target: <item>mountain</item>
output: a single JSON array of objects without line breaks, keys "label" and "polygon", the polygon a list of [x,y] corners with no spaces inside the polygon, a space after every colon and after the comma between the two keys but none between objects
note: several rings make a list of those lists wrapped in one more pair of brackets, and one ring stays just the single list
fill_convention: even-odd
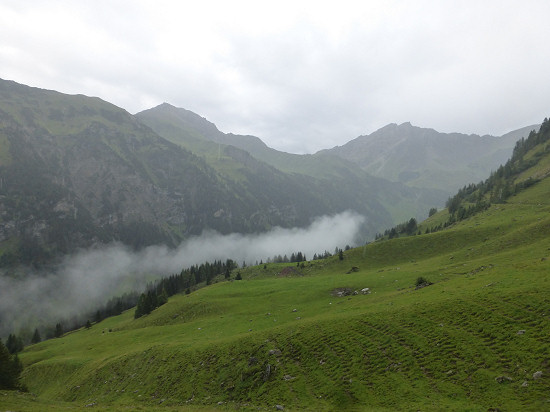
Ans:
[{"label": "mountain", "polygon": [[[210,229],[223,233],[246,233],[261,232],[273,227],[305,227],[317,216],[353,210],[366,217],[363,239],[392,224],[397,216],[425,213],[438,197],[436,192],[423,192],[368,175],[357,167],[339,167],[345,162],[338,159],[324,172],[307,174],[284,171],[256,158],[243,149],[227,143],[248,142],[246,147],[263,145],[259,139],[221,134],[215,126],[190,112],[183,112],[189,128],[176,136],[193,143],[172,142],[160,135],[144,124],[143,116],[134,116],[122,109],[100,99],[79,95],[72,96],[0,79],[0,266],[13,266],[20,263],[42,266],[65,254],[100,243],[119,241],[138,249],[154,244],[176,245],[182,240]],[[207,140],[205,136],[225,141],[224,145]],[[297,157],[292,162],[308,164],[307,160]]]},{"label": "mountain", "polygon": [[416,127],[407,122],[400,125],[390,124],[369,135],[360,136],[342,146],[338,146],[321,152],[335,155],[354,163],[372,175],[404,183],[412,187],[437,188],[452,193],[465,184],[482,180],[493,170],[495,170],[508,159],[517,140],[528,135],[531,130],[538,129],[538,125],[529,126],[510,132],[500,137],[471,135],[456,133],[440,133],[432,129]]},{"label": "mountain", "polygon": [[[550,228],[550,122],[545,121],[540,130],[517,144],[511,161],[466,195],[490,202],[497,184],[515,189],[505,198],[495,196],[493,204],[438,231],[372,243],[331,258],[305,262],[303,266],[275,264],[238,269],[242,280],[225,281],[222,273],[209,287],[175,296],[146,316],[135,319],[133,310],[26,348],[19,356],[25,367],[22,378],[30,393],[2,392],[2,406],[13,411],[76,409],[86,406],[109,410],[148,409],[173,410],[305,410],[310,411],[361,410],[539,411],[548,409],[550,365],[549,360]],[[450,217],[444,209],[420,225],[427,229]],[[470,206],[473,200],[462,196],[463,206]]]},{"label": "mountain", "polygon": [[[425,216],[429,208],[435,205],[442,205],[448,196],[446,191],[435,189],[410,188],[399,182],[391,182],[386,179],[370,175],[353,163],[330,154],[301,155],[282,152],[269,147],[257,137],[222,133],[213,123],[192,112],[165,103],[153,108],[137,113],[136,117],[166,139],[202,156],[208,164],[222,173],[227,173],[231,176],[237,170],[241,172],[248,167],[233,156],[233,160],[240,164],[231,163],[229,159],[223,159],[221,155],[225,150],[235,154],[240,149],[255,159],[297,179],[306,181],[318,191],[322,192],[325,199],[333,198],[332,202],[344,200],[356,211],[358,206],[354,202],[367,205],[375,201],[391,215],[390,219],[395,222],[408,219],[412,216],[421,217]],[[337,197],[332,196],[338,191]],[[372,210],[373,205],[367,207]]]},{"label": "mountain", "polygon": [[[138,248],[151,243],[175,244],[184,236],[200,233],[207,226],[223,231],[232,231],[234,223],[240,227],[249,221],[245,213],[247,199],[238,200],[217,174],[195,155],[161,138],[122,109],[96,98],[64,95],[56,92],[32,88],[7,81],[0,81],[1,196],[2,219],[0,237],[4,251],[1,257],[4,264],[12,261],[37,264],[59,254],[68,253],[79,247],[86,247],[94,243],[119,240]],[[221,210],[236,211],[229,219]]]}]

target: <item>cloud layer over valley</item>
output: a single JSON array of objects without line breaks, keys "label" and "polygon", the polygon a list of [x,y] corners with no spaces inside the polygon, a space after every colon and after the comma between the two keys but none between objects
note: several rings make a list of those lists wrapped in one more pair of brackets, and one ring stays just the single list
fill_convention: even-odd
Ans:
[{"label": "cloud layer over valley", "polygon": [[28,273],[18,277],[10,276],[6,273],[0,275],[0,336],[5,337],[8,333],[17,332],[21,327],[32,328],[44,322],[52,327],[57,321],[93,311],[114,295],[120,295],[131,290],[142,291],[146,282],[176,273],[192,265],[219,260],[233,259],[240,265],[244,262],[251,264],[278,255],[289,255],[300,250],[310,260],[315,253],[320,253],[360,241],[357,237],[364,218],[352,212],[346,212],[330,217],[326,216],[317,218],[307,229],[295,228],[291,229],[275,228],[268,232],[254,235],[231,234],[226,235],[210,232],[183,242],[176,250],[162,246],[152,246],[137,252],[121,244],[104,245],[66,257],[56,270],[46,273]]}]

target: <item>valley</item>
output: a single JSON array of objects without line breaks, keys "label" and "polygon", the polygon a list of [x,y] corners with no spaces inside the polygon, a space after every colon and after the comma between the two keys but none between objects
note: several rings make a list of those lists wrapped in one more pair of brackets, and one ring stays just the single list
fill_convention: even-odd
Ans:
[{"label": "valley", "polygon": [[[19,410],[76,409],[89,405],[99,410],[276,410],[381,410],[544,410],[550,400],[548,363],[550,323],[550,235],[550,181],[547,177],[508,199],[446,229],[432,233],[380,241],[344,252],[343,261],[336,256],[303,265],[271,264],[241,268],[242,280],[222,281],[187,295],[177,295],[149,315],[133,320],[133,310],[64,336],[29,347],[20,355],[25,365],[23,379],[31,394],[2,393],[7,408],[17,406]],[[420,231],[438,225],[448,212],[442,211],[420,224]],[[333,291],[343,288],[359,291],[367,286],[372,293],[337,297]],[[417,289],[414,284],[420,276],[434,284]],[[549,159],[547,154],[529,171],[539,170]]]},{"label": "valley", "polygon": [[[530,132],[512,148],[512,157],[485,180],[462,188],[427,219],[419,218],[414,232],[380,236],[376,241],[360,243],[323,258],[299,262],[244,264],[189,287],[138,318],[135,307],[24,348],[17,356],[22,361],[21,390],[0,390],[0,405],[4,410],[45,411],[92,409],[110,411],[139,410],[179,411],[226,410],[345,410],[368,411],[418,410],[429,411],[546,410],[550,402],[550,342],[550,177],[549,122],[546,118],[538,132]],[[425,191],[370,175],[361,168],[325,153],[302,157],[274,151],[254,139],[222,134],[195,115],[164,105],[155,114],[186,114],[165,130],[149,118],[151,128],[123,110],[93,98],[56,94],[2,81],[0,160],[1,229],[0,258],[8,277],[26,276],[21,262],[39,269],[80,248],[116,241],[138,254],[148,245],[173,244],[203,231],[254,233],[282,227],[291,232],[310,223],[313,216],[350,210],[366,217],[367,227],[350,229],[370,233],[400,222],[421,204],[433,206],[430,196],[442,192]]]}]

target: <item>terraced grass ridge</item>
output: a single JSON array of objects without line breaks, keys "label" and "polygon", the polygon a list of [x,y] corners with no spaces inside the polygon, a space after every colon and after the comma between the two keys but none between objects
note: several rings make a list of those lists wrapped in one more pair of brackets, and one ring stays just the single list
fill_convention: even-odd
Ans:
[{"label": "terraced grass ridge", "polygon": [[[540,165],[549,164],[547,156],[533,167],[540,181],[491,208],[438,232],[377,242],[345,252],[343,261],[336,257],[298,265],[272,264],[241,269],[243,281],[220,281],[188,295],[171,296],[167,304],[136,320],[132,310],[64,336],[27,347],[20,357],[24,364],[23,380],[30,393],[0,391],[0,410],[37,411],[80,410],[147,410],[170,411],[205,410],[418,411],[550,411],[550,179]],[[423,222],[423,227],[439,223],[446,211]],[[420,276],[434,284],[418,289],[414,286]]]}]

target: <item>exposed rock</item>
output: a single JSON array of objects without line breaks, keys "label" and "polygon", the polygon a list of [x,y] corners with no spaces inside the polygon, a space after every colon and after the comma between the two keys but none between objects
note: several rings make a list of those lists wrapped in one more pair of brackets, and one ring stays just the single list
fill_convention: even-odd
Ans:
[{"label": "exposed rock", "polygon": [[337,288],[332,291],[331,293],[333,296],[340,297],[348,296],[353,294],[353,289],[352,289],[348,287],[340,287],[342,288]]},{"label": "exposed rock", "polygon": [[271,374],[271,365],[269,364],[267,364],[264,374],[264,381],[267,381],[269,378]]},{"label": "exposed rock", "polygon": [[287,381],[295,379],[296,378],[290,375],[285,375],[283,378],[283,380]]},{"label": "exposed rock", "polygon": [[366,288],[361,289],[361,293],[365,295],[365,294],[369,294],[371,293],[370,288],[366,287]]},{"label": "exposed rock", "polygon": [[521,335],[525,334],[526,331],[524,330],[519,330],[517,333],[517,335]]},{"label": "exposed rock", "polygon": [[536,380],[541,378],[543,374],[543,372],[542,371],[538,371],[533,374],[533,379],[535,379]]},{"label": "exposed rock", "polygon": [[507,376],[506,376],[502,375],[504,376],[499,376],[495,378],[495,381],[499,383],[509,383],[513,381],[513,379]]},{"label": "exposed rock", "polygon": [[280,350],[278,349],[272,349],[270,350],[269,351],[269,355],[280,356],[282,354]]},{"label": "exposed rock", "polygon": [[282,411],[284,410],[284,407],[281,405],[276,405],[276,409]]},{"label": "exposed rock", "polygon": [[522,387],[527,387],[528,385],[528,381],[524,381],[521,386]]},{"label": "exposed rock", "polygon": [[432,285],[433,283],[429,281],[426,280],[422,282],[418,282],[415,287],[415,291],[416,290]]}]

